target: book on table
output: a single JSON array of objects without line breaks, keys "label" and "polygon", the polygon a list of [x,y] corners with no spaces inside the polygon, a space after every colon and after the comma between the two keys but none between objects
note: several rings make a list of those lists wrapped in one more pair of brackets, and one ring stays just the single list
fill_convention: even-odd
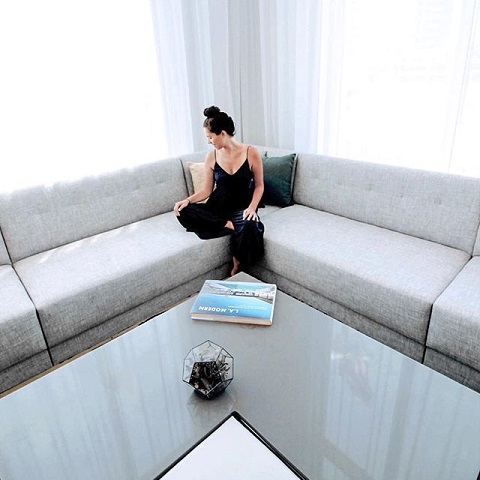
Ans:
[{"label": "book on table", "polygon": [[206,280],[194,303],[191,312],[192,319],[214,321],[262,325],[271,326],[277,289],[275,284],[271,284],[256,282],[250,282]]}]

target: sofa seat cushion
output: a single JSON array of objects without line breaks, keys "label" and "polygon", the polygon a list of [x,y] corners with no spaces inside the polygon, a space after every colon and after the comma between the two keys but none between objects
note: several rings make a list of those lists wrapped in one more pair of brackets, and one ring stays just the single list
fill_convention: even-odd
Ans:
[{"label": "sofa seat cushion", "polygon": [[54,346],[109,319],[140,305],[228,261],[228,237],[205,241],[200,240],[195,234],[187,233],[177,220],[172,211],[50,250],[19,261],[16,265],[19,275],[27,288],[38,311],[48,344]]},{"label": "sofa seat cushion", "polygon": [[47,349],[40,325],[33,304],[15,272],[11,266],[3,265],[0,269],[0,370],[6,369]]},{"label": "sofa seat cushion", "polygon": [[427,340],[427,346],[445,355],[480,371],[480,257],[474,256],[434,304],[430,324]]},{"label": "sofa seat cushion", "polygon": [[265,247],[266,253],[263,263],[269,269],[313,291],[319,292],[325,297],[425,345],[428,322],[433,303],[471,257],[465,252],[428,241],[299,205],[294,205],[275,212],[265,218]]}]

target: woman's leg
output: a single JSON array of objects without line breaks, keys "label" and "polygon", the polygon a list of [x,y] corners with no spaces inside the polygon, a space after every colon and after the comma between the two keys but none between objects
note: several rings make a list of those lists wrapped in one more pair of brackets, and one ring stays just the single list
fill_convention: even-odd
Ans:
[{"label": "woman's leg", "polygon": [[233,266],[231,271],[230,274],[232,276],[240,272],[241,270],[241,265],[239,260],[234,256],[233,257]]},{"label": "woman's leg", "polygon": [[264,226],[260,221],[248,220],[243,220],[243,210],[235,212],[232,219],[235,229],[232,239],[233,267],[232,272],[238,273],[241,267],[245,268],[257,262],[264,255],[264,246],[263,242]]},{"label": "woman's leg", "polygon": [[191,204],[180,211],[180,215],[176,218],[188,232],[194,232],[202,239],[206,239],[215,238],[231,234],[233,230],[233,223],[231,228],[227,228],[226,224],[228,223],[225,219],[218,216],[205,204]]}]

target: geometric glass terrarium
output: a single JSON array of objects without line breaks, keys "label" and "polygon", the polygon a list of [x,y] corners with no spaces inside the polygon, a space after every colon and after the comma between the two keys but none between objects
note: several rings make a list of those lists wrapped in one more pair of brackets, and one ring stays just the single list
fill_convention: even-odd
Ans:
[{"label": "geometric glass terrarium", "polygon": [[190,350],[185,358],[184,362],[183,381],[191,385],[198,394],[204,398],[211,399],[223,392],[233,379],[233,357],[222,347],[208,340]]}]

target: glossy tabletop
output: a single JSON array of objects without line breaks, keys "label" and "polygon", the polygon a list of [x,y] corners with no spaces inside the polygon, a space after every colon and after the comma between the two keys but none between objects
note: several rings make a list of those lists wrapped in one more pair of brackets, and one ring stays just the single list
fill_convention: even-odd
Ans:
[{"label": "glossy tabletop", "polygon": [[[196,321],[189,319],[191,299],[99,348],[0,399],[0,479],[5,480],[46,479],[133,480],[152,479],[231,412],[238,411],[310,479],[369,479],[476,480],[480,467],[480,395],[278,291],[272,327],[266,327]],[[190,349],[208,339],[224,347],[234,358],[234,380],[221,396],[213,400],[202,400],[182,379],[183,360]]]}]

